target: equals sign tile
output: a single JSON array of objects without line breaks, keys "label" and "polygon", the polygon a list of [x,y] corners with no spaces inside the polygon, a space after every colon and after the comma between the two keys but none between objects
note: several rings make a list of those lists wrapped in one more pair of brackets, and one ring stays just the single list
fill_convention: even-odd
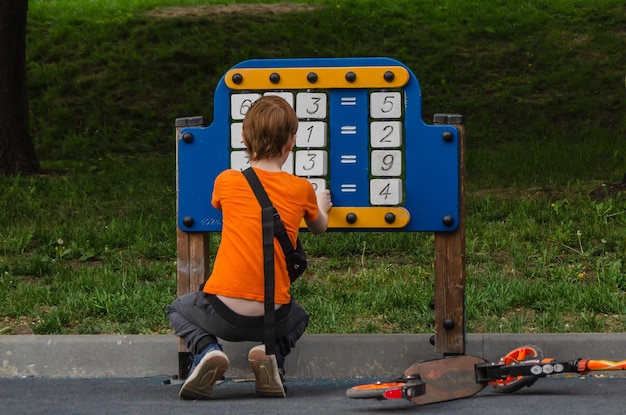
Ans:
[{"label": "equals sign tile", "polygon": [[344,106],[355,106],[357,103],[357,98],[355,97],[341,97],[341,105]]},{"label": "equals sign tile", "polygon": [[352,193],[356,192],[357,190],[357,185],[355,184],[342,184],[341,187],[341,192]]},{"label": "equals sign tile", "polygon": [[341,163],[344,164],[353,164],[357,162],[357,156],[355,155],[341,155]]},{"label": "equals sign tile", "polygon": [[356,135],[357,131],[357,127],[355,126],[342,126],[341,129],[341,134],[344,135]]}]

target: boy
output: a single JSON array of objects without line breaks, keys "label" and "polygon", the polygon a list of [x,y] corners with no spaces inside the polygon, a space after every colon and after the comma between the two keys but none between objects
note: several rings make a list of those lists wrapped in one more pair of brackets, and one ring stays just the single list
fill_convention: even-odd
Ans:
[{"label": "boy", "polygon": [[[262,341],[264,332],[264,277],[261,208],[247,180],[240,171],[226,170],[216,177],[211,204],[222,211],[223,220],[222,237],[212,272],[202,291],[181,296],[167,307],[166,311],[175,334],[184,340],[193,357],[190,373],[179,394],[182,399],[209,399],[214,384],[228,368],[229,361],[217,338],[229,341]],[[305,179],[283,172],[281,169],[295,143],[298,121],[295,112],[284,99],[276,96],[263,96],[251,106],[243,122],[242,136],[251,165],[284,223],[291,242],[295,244],[300,223],[303,217],[311,234],[323,234],[329,225],[327,213],[332,205],[329,190],[324,190],[316,195],[311,184]],[[276,331],[276,355],[267,355],[263,344],[253,347],[248,354],[249,363],[255,375],[257,393],[266,396],[286,397],[282,380],[284,359],[308,326],[308,314],[289,294],[290,284],[284,253],[274,238]]]}]

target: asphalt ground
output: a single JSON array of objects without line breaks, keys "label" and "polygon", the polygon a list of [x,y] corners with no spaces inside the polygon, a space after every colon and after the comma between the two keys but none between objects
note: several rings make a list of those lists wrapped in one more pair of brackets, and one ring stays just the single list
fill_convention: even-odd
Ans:
[{"label": "asphalt ground", "polygon": [[[247,353],[252,343],[223,343],[231,362],[226,382],[215,387],[212,399],[205,401],[183,401],[178,396],[178,341],[172,335],[38,336],[0,336],[0,414],[192,414],[222,413],[251,414],[273,413],[288,414],[344,414],[356,413],[379,414],[387,413],[524,414],[622,414],[626,413],[626,371],[596,372],[583,377],[560,375],[540,379],[533,386],[511,394],[497,394],[489,386],[473,397],[422,406],[403,400],[386,401],[349,399],[344,395],[351,386],[399,376],[415,362],[441,358],[429,341],[430,334],[378,334],[374,335],[304,335],[286,362],[288,394],[286,399],[261,398],[256,395],[247,362]],[[544,356],[562,360],[586,358],[620,361],[626,358],[626,333],[599,334],[468,334],[465,354],[477,356],[493,362],[520,345],[532,344],[543,350]]]},{"label": "asphalt ground", "polygon": [[626,377],[581,377],[551,377],[540,379],[532,386],[511,394],[496,393],[489,387],[470,398],[419,406],[405,400],[382,401],[369,399],[348,399],[344,393],[349,387],[372,380],[347,378],[337,379],[287,379],[287,398],[262,398],[255,395],[253,382],[226,382],[214,388],[212,399],[204,401],[185,401],[178,398],[179,384],[164,385],[165,377],[133,378],[55,379],[47,378],[0,378],[0,413],[7,415],[50,414],[169,414],[191,415],[196,414],[312,414],[385,414],[408,413],[433,414],[533,414],[537,415],[561,413],[574,414],[625,414]]}]

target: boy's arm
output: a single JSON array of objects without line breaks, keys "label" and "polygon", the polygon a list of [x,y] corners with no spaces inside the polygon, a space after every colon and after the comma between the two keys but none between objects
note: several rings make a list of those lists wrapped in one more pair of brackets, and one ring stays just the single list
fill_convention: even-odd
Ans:
[{"label": "boy's arm", "polygon": [[325,232],[328,226],[328,212],[332,206],[330,191],[327,189],[317,193],[316,196],[317,196],[318,214],[315,220],[311,221],[307,221],[307,226],[310,232],[314,234],[321,234]]}]

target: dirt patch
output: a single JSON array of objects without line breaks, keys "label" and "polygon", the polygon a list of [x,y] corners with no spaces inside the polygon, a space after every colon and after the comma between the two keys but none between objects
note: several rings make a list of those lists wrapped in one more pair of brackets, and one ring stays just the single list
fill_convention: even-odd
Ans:
[{"label": "dirt patch", "polygon": [[296,3],[279,3],[269,4],[259,3],[257,4],[241,4],[219,5],[209,5],[182,7],[158,7],[146,13],[149,17],[166,18],[198,18],[234,14],[281,14],[305,12],[311,12],[319,9],[323,7],[322,5],[316,5]]},{"label": "dirt patch", "polygon": [[598,187],[591,192],[590,191],[589,197],[596,202],[602,202],[605,198],[610,197],[618,193],[622,192],[626,192],[626,173],[623,178],[621,183],[614,183],[604,184]]},{"label": "dirt patch", "polygon": [[16,318],[10,317],[4,317],[0,325],[0,334],[23,335],[29,335],[34,334],[29,322],[25,317],[21,316]]}]

